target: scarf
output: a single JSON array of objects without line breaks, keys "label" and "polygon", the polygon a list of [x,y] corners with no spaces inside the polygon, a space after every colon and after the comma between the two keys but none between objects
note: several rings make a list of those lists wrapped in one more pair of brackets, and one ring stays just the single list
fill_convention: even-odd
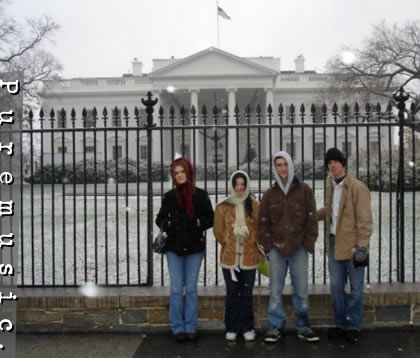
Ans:
[{"label": "scarf", "polygon": [[[250,180],[248,176],[245,172],[238,170],[233,173],[230,179],[231,186],[231,194],[225,199],[220,203],[227,202],[235,206],[235,222],[233,225],[233,233],[238,237],[243,237],[248,235],[249,233],[245,218],[245,207],[244,203],[247,198],[250,194]],[[236,194],[233,183],[233,177],[239,173],[240,173],[246,177],[246,187],[244,191],[241,195]]]},{"label": "scarf", "polygon": [[[194,171],[193,167],[191,163],[188,159],[182,157],[173,161],[170,168],[170,171],[173,183],[176,189],[177,198],[178,206],[182,209],[186,209],[187,214],[192,220],[195,214],[194,211],[193,194],[195,190],[195,186]],[[185,183],[181,184],[177,184],[175,177],[175,170],[176,166],[182,166],[186,174],[187,179]]]}]

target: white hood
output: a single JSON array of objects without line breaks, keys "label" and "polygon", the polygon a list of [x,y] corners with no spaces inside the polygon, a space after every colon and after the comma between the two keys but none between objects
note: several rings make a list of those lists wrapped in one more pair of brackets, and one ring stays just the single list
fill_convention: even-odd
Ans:
[{"label": "white hood", "polygon": [[[278,151],[280,152],[275,153],[273,157],[273,173],[274,177],[280,188],[284,193],[286,195],[287,195],[294,177],[294,164],[291,157],[290,156],[287,152],[283,151]],[[284,185],[276,169],[275,164],[276,159],[278,158],[280,157],[286,160],[288,167],[288,177],[286,185]]]}]

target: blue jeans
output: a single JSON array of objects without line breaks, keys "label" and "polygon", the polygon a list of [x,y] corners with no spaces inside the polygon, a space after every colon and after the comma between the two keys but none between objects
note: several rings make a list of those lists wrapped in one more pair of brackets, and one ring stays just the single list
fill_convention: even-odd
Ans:
[{"label": "blue jeans", "polygon": [[[329,259],[328,264],[330,279],[330,288],[333,304],[334,315],[336,326],[346,330],[356,330],[360,331],[362,319],[363,311],[364,277],[365,271],[364,267],[355,268],[352,259],[348,260],[335,260],[334,256],[335,248],[335,239],[330,237]],[[350,282],[350,294],[346,294],[345,287],[347,280]]]},{"label": "blue jeans", "polygon": [[252,293],[254,285],[256,273],[256,269],[250,270],[246,270],[234,271],[238,282],[232,281],[231,272],[229,269],[223,269],[223,275],[225,280],[226,290],[225,323],[227,332],[243,333],[254,330],[253,301],[253,297]]},{"label": "blue jeans", "polygon": [[284,329],[286,322],[286,316],[283,305],[282,296],[286,276],[288,268],[290,269],[291,280],[293,289],[292,300],[295,312],[295,325],[298,333],[302,333],[310,329],[308,314],[308,253],[303,247],[290,256],[286,257],[282,257],[276,249],[271,249],[269,253],[270,279],[270,295],[268,313],[268,319],[270,327],[276,327]]},{"label": "blue jeans", "polygon": [[[196,332],[198,325],[198,300],[197,285],[200,267],[205,252],[196,253],[183,256],[179,256],[173,252],[167,251],[168,268],[170,279],[170,290],[169,317],[172,324],[172,333],[187,332]],[[185,287],[185,296],[184,294]]]}]

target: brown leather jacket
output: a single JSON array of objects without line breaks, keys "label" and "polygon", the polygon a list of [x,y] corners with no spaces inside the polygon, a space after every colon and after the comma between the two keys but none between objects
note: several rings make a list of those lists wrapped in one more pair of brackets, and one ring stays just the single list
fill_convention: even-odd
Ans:
[{"label": "brown leather jacket", "polygon": [[272,248],[276,248],[282,257],[287,257],[303,247],[309,252],[312,253],[314,249],[314,244],[318,236],[318,226],[316,212],[316,202],[311,188],[306,183],[300,182],[295,176],[287,195],[285,195],[276,182],[265,192],[261,202],[259,218],[259,228],[260,238],[267,253]]}]

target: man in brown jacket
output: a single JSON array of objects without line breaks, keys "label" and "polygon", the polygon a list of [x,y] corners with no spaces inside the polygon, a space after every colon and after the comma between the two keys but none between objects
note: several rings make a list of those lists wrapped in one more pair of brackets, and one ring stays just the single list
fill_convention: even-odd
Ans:
[{"label": "man in brown jacket", "polygon": [[273,158],[273,174],[276,181],[264,194],[260,205],[259,222],[259,230],[264,249],[269,254],[270,276],[270,296],[268,314],[269,328],[265,335],[265,342],[276,342],[281,338],[286,322],[286,317],[282,300],[282,295],[287,271],[289,268],[293,289],[292,297],[295,313],[295,324],[297,332],[299,338],[309,342],[319,342],[319,337],[315,335],[310,326],[308,315],[308,253],[314,253],[314,244],[318,235],[318,225],[316,215],[316,204],[312,190],[307,184],[299,181],[294,175],[294,166],[290,155],[285,152],[277,152]]},{"label": "man in brown jacket", "polygon": [[[359,340],[363,309],[364,276],[368,258],[368,250],[369,240],[372,233],[372,217],[369,191],[365,184],[345,172],[346,159],[340,150],[331,147],[325,154],[325,164],[331,176],[328,182],[326,192],[325,207],[317,211],[318,220],[325,220],[325,241],[328,258],[328,264],[330,279],[330,286],[336,327],[328,331],[328,337],[334,339],[345,336],[350,342],[355,343]],[[346,294],[345,289],[346,280],[350,285],[350,295]]]}]

